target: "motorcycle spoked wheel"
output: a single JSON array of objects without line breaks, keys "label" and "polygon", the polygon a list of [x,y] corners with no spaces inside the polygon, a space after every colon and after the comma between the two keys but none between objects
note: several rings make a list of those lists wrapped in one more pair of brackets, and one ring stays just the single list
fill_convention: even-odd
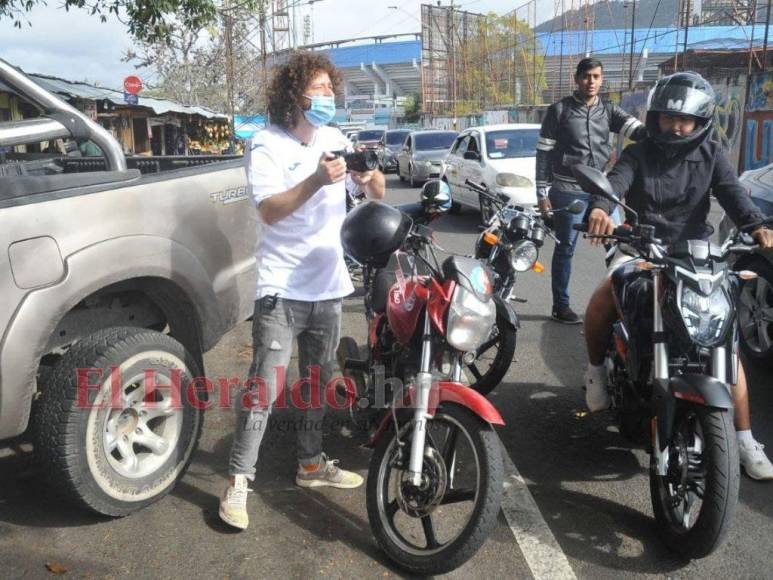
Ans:
[{"label": "motorcycle spoked wheel", "polygon": [[488,340],[477,349],[475,361],[463,368],[470,387],[485,396],[499,385],[509,369],[514,357],[516,346],[516,331],[505,317],[498,314],[496,320],[496,326]]},{"label": "motorcycle spoked wheel", "polygon": [[445,573],[455,569],[471,558],[485,541],[495,523],[500,506],[503,482],[503,470],[500,444],[492,427],[464,407],[454,404],[443,404],[428,422],[423,472],[425,476],[421,486],[415,488],[410,481],[408,474],[413,421],[406,421],[400,428],[399,444],[393,428],[378,442],[370,463],[366,496],[368,515],[372,531],[378,543],[392,561],[406,572],[423,576]]},{"label": "motorcycle spoked wheel", "polygon": [[653,509],[658,527],[669,548],[690,558],[703,558],[712,553],[723,541],[730,527],[738,499],[740,479],[739,455],[731,412],[703,407],[680,406],[677,410],[673,435],[669,445],[669,462],[667,476],[658,476],[655,466],[655,454],[651,455],[650,486]]}]

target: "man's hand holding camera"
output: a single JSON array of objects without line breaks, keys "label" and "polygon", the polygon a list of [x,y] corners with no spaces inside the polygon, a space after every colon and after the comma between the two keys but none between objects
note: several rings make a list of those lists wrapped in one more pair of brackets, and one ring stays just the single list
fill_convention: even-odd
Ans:
[{"label": "man's hand holding camera", "polygon": [[341,157],[325,151],[320,158],[315,173],[312,175],[315,185],[318,185],[317,190],[325,186],[345,180],[347,167],[345,160]]}]

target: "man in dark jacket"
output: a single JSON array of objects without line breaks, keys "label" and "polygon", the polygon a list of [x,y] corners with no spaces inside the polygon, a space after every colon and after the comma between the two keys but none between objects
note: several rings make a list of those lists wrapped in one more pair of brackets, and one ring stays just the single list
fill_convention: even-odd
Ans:
[{"label": "man in dark jacket", "polygon": [[[539,205],[542,211],[564,208],[577,199],[587,202],[588,194],[583,192],[572,175],[571,165],[582,164],[604,170],[610,159],[612,149],[610,131],[637,141],[646,136],[646,129],[642,123],[618,107],[602,99],[599,95],[603,81],[603,64],[595,58],[584,58],[577,65],[575,76],[577,89],[575,93],[550,106],[543,121],[537,147],[536,166],[536,182]],[[571,227],[582,220],[582,214],[556,213],[554,219],[558,241],[552,259],[552,287],[553,299],[552,318],[562,323],[579,324],[581,319],[571,310],[568,290],[571,273],[571,263],[577,240],[577,233]],[[548,186],[552,184],[548,196]]]},{"label": "man in dark jacket", "polygon": [[[666,243],[692,239],[707,239],[713,231],[707,221],[710,208],[710,193],[714,195],[733,221],[740,226],[763,222],[765,218],[741,186],[732,167],[717,143],[709,140],[713,126],[715,93],[707,81],[695,73],[678,73],[659,80],[651,95],[647,117],[648,139],[627,147],[608,177],[615,193],[626,198],[627,205],[637,212],[641,223],[655,226],[655,235]],[[585,315],[585,334],[590,362],[585,376],[586,402],[591,411],[598,411],[610,406],[604,360],[616,316],[611,281],[608,277],[597,289],[592,297]],[[759,443],[752,437],[747,386],[743,366],[739,365],[738,382],[733,387],[734,416],[741,464],[748,475],[755,479],[773,479],[773,467]],[[587,227],[590,235],[611,234],[615,225],[609,215],[614,208],[610,201],[593,196]],[[753,239],[763,248],[773,248],[773,231],[761,226],[752,232]],[[618,251],[610,267],[610,272],[635,258]]]}]

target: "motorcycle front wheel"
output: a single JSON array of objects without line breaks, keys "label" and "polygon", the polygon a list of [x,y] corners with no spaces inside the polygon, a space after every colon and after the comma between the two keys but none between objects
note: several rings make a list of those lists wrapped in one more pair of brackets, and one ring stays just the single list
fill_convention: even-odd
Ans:
[{"label": "motorcycle front wheel", "polygon": [[368,515],[372,531],[379,545],[395,564],[410,574],[424,576],[446,573],[459,567],[474,555],[487,538],[496,521],[500,506],[503,483],[503,469],[500,443],[492,427],[464,407],[454,404],[444,404],[428,422],[423,469],[423,480],[419,488],[413,485],[408,474],[408,467],[414,422],[408,421],[401,425],[398,437],[394,429],[378,442],[370,463],[366,494]]},{"label": "motorcycle front wheel", "polygon": [[508,371],[514,356],[516,345],[516,330],[510,323],[505,316],[498,314],[496,320],[496,326],[488,340],[477,349],[475,360],[464,368],[465,373],[469,382],[469,387],[485,396],[498,386]]},{"label": "motorcycle front wheel", "polygon": [[738,499],[740,479],[739,455],[732,415],[729,411],[704,407],[684,406],[677,410],[672,438],[669,444],[669,458],[666,476],[657,475],[656,456],[652,455],[650,471],[650,489],[655,518],[661,534],[669,548],[690,558],[696,559],[706,557],[721,545],[730,527]]}]

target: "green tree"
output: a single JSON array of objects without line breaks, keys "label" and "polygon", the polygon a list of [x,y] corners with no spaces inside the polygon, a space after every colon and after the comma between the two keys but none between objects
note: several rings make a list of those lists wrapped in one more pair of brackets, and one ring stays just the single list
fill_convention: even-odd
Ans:
[{"label": "green tree", "polygon": [[[110,17],[119,18],[127,24],[130,33],[135,39],[152,43],[160,41],[167,41],[175,31],[181,28],[188,30],[198,30],[217,21],[218,12],[223,10],[223,6],[215,0],[60,0],[65,10],[76,9],[83,9],[105,21]],[[20,28],[24,23],[31,24],[26,15],[38,4],[46,4],[45,0],[0,0],[0,19],[12,19],[15,26]],[[234,0],[233,4],[242,9],[254,9],[260,0]]]},{"label": "green tree", "polygon": [[544,72],[544,61],[539,44],[527,22],[518,19],[514,14],[500,16],[490,13],[478,20],[470,36],[460,43],[456,67],[457,97],[455,115],[475,114],[488,109],[524,103],[535,104],[542,102],[542,92],[546,87]]}]

